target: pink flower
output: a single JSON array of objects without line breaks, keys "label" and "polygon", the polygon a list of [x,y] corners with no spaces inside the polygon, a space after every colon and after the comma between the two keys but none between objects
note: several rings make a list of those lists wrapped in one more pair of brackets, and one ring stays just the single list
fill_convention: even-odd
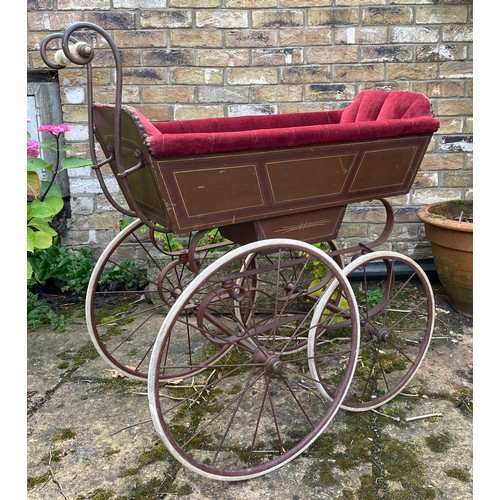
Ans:
[{"label": "pink flower", "polygon": [[37,158],[39,155],[39,148],[40,144],[37,140],[32,139],[28,141],[27,142],[27,157],[30,158]]},{"label": "pink flower", "polygon": [[38,126],[38,131],[43,132],[45,131],[50,133],[57,137],[58,136],[62,133],[65,132],[70,131],[70,127],[66,124],[62,123],[63,124],[55,125],[43,125],[39,127]]}]

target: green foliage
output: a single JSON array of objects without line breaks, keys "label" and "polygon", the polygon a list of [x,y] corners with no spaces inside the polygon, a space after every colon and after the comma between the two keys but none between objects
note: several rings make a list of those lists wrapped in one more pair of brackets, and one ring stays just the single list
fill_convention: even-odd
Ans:
[{"label": "green foliage", "polygon": [[54,312],[50,305],[46,302],[40,299],[38,294],[35,294],[29,290],[27,292],[27,324],[30,329],[35,330],[44,324],[49,324],[55,331],[62,331],[65,329],[67,320],[65,315]]},{"label": "green foliage", "polygon": [[90,249],[86,248],[82,248],[79,252],[70,252],[64,246],[60,245],[59,240],[56,240],[49,248],[37,250],[28,258],[33,270],[32,276],[28,281],[28,286],[33,286],[37,284],[45,285],[49,279],[58,283],[61,292],[65,292],[78,296],[82,296],[86,290],[94,264]]},{"label": "green foliage", "polygon": [[[35,250],[32,255],[28,256],[28,260],[32,268],[32,275],[28,282],[28,326],[34,330],[44,324],[49,324],[56,330],[62,331],[66,328],[67,319],[65,315],[56,313],[48,302],[43,299],[37,291],[51,285],[55,293],[67,294],[74,298],[83,297],[86,292],[93,268],[95,264],[90,249],[85,247],[77,251],[71,251],[60,244],[57,238],[49,248]],[[106,267],[103,271],[99,283],[101,287],[112,289],[118,287],[122,289],[143,289],[147,283],[145,276],[135,263],[129,260],[125,260],[115,265]]]},{"label": "green foliage", "polygon": [[[64,132],[70,130],[67,125],[62,124],[55,126],[39,126],[39,131],[49,132],[51,136],[50,140],[41,143],[32,139],[28,132],[27,139],[27,249],[28,255],[32,254],[37,250],[51,248],[57,233],[50,225],[54,217],[63,209],[64,204],[61,191],[54,183],[58,173],[64,170],[92,165],[91,160],[72,156],[62,157],[62,153],[71,150],[71,145],[63,142]],[[52,163],[38,157],[40,149],[52,150],[56,152],[56,161]],[[43,170],[52,172],[52,179],[48,182],[40,180],[39,173]],[[33,271],[31,260],[27,260],[27,278],[31,279]]]}]

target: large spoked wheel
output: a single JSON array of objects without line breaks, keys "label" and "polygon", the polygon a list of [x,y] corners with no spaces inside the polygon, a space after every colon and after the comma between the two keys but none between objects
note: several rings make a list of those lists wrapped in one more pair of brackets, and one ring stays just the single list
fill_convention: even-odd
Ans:
[{"label": "large spoked wheel", "polygon": [[[427,276],[417,263],[405,256],[394,252],[378,251],[359,257],[343,269],[350,282],[355,294],[359,309],[361,328],[360,350],[354,377],[347,395],[342,404],[343,408],[353,411],[362,411],[377,408],[395,397],[412,379],[422,362],[430,344],[435,318],[435,309],[433,292]],[[329,363],[329,356],[312,358],[312,369],[321,381],[319,388],[324,396],[333,398],[335,393],[329,390],[329,382],[337,380],[338,376]],[[332,329],[343,326],[343,321],[332,325]]]},{"label": "large spoked wheel", "polygon": [[[231,251],[200,273],[185,289],[168,314],[156,340],[150,365],[148,384],[150,410],[155,427],[173,456],[190,469],[206,477],[230,481],[250,479],[281,467],[311,445],[335,415],[347,391],[355,367],[359,338],[359,320],[356,303],[351,287],[338,266],[328,255],[310,245],[293,240],[279,239],[252,243]],[[336,396],[330,400],[321,396],[309,371],[307,345],[323,336],[323,319],[315,311],[335,293],[344,306],[336,314],[352,317],[352,323],[343,329],[350,334],[350,345],[345,344],[345,356],[341,361],[343,374],[336,382]],[[176,385],[161,386],[161,377],[171,372],[188,374]],[[187,346],[185,329],[197,329],[197,334]],[[217,360],[213,356],[222,349],[228,349]],[[331,322],[336,313],[331,311],[326,320]]]},{"label": "large spoked wheel", "polygon": [[[115,237],[100,256],[91,275],[86,298],[86,316],[87,326],[92,342],[103,359],[113,368],[126,377],[146,381],[152,348],[158,331],[172,305],[201,267],[205,267],[234,244],[214,248],[201,242],[193,256],[188,255],[189,235],[176,236],[184,247],[173,246],[171,241],[164,235],[150,230],[139,220],[135,220]],[[186,334],[189,343],[189,330]]]}]

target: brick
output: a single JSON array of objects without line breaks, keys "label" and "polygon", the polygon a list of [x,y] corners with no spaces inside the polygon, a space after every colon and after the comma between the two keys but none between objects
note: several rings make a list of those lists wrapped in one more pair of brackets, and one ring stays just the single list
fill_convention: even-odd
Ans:
[{"label": "brick", "polygon": [[[107,199],[104,194],[98,193],[95,195],[96,213],[105,212],[116,212],[116,221],[123,217],[121,214],[119,215]],[[117,203],[121,206],[127,206],[127,205],[123,196],[120,192],[112,195]],[[117,224],[116,223],[115,228],[118,229]]]},{"label": "brick", "polygon": [[440,65],[439,74],[441,78],[472,78],[473,74],[473,66],[472,61],[455,61],[453,62],[446,62]]},{"label": "brick", "polygon": [[166,47],[166,32],[161,30],[137,30],[135,31],[118,31],[115,35],[115,43],[120,47],[139,47],[143,48],[152,47]]},{"label": "brick", "polygon": [[243,47],[276,47],[278,44],[277,32],[274,30],[239,30],[235,31],[229,31],[225,33],[226,48]]},{"label": "brick", "polygon": [[107,10],[111,8],[111,0],[58,0],[57,5],[58,10],[90,10],[94,9],[99,10]]},{"label": "brick", "polygon": [[276,84],[278,81],[278,76],[276,68],[261,68],[229,68],[227,71],[227,83],[231,85],[238,85],[245,84],[243,85],[258,84]]},{"label": "brick", "polygon": [[291,29],[284,29],[280,31],[280,44],[283,46],[300,46],[323,45],[330,45],[332,40],[331,30],[326,28],[302,29]]},{"label": "brick", "polygon": [[473,139],[471,136],[459,135],[457,136],[443,136],[441,139],[438,150],[444,152],[473,152]]},{"label": "brick", "polygon": [[280,10],[276,11],[272,10],[258,10],[252,12],[252,28],[272,28],[291,27],[304,26],[304,13],[299,10]]},{"label": "brick", "polygon": [[76,86],[74,87],[69,87],[65,89],[61,92],[61,100],[63,104],[85,104],[85,87],[80,87]]},{"label": "brick", "polygon": [[281,66],[293,64],[300,64],[303,60],[303,50],[300,48],[279,48],[277,49],[255,49],[251,51],[252,62],[253,66]]},{"label": "brick", "polygon": [[249,91],[248,87],[210,87],[207,86],[199,88],[198,92],[198,101],[201,103],[243,103],[248,101],[248,97]]},{"label": "brick", "polygon": [[376,65],[370,64],[362,64],[356,65],[333,65],[333,80],[340,82],[346,82],[379,81],[384,79],[384,67],[381,63]]},{"label": "brick", "polygon": [[452,170],[459,169],[463,168],[464,159],[463,161],[463,155],[447,153],[443,153],[439,154],[429,154],[425,155],[422,161],[421,166],[421,170],[429,171],[434,170]]},{"label": "brick", "polygon": [[473,104],[471,99],[463,98],[465,99],[453,99],[442,99],[438,101],[437,108],[436,112],[441,116],[459,116],[468,115],[472,116],[473,112]]},{"label": "brick", "polygon": [[164,49],[143,50],[143,61],[145,66],[161,67],[166,66],[193,66],[195,63],[195,54],[193,50],[189,49],[176,49],[172,50]]},{"label": "brick", "polygon": [[375,26],[371,27],[341,27],[335,29],[335,35],[334,39],[336,44],[380,44],[387,43],[389,30],[387,27]]},{"label": "brick", "polygon": [[359,9],[355,8],[336,8],[334,9],[311,9],[308,13],[308,26],[336,26],[355,25],[359,24]]},{"label": "brick", "polygon": [[358,48],[354,46],[339,46],[337,45],[333,47],[321,47],[307,48],[305,60],[308,64],[321,64],[344,63],[353,63],[357,62],[358,56]]},{"label": "brick", "polygon": [[337,109],[335,103],[316,101],[318,102],[311,102],[283,103],[279,105],[279,113],[300,113],[322,111],[334,109]]},{"label": "brick", "polygon": [[192,27],[193,24],[191,12],[186,10],[177,10],[141,10],[139,14],[139,24],[140,28],[187,28]]},{"label": "brick", "polygon": [[416,61],[438,61],[461,60],[465,59],[467,55],[467,48],[465,45],[449,44],[442,44],[438,45],[422,45],[416,47]]},{"label": "brick", "polygon": [[[335,5],[340,6],[352,6],[356,7],[361,6],[380,5],[382,2],[379,0],[337,0],[335,4]],[[415,3],[417,2],[412,2]]]},{"label": "brick", "polygon": [[163,8],[167,7],[167,0],[113,0],[113,7],[116,9],[122,8],[125,9],[133,9],[137,8],[146,9],[159,8]]},{"label": "brick", "polygon": [[194,87],[188,86],[143,86],[140,91],[143,103],[190,103],[194,102]]},{"label": "brick", "polygon": [[462,133],[464,128],[464,119],[461,117],[454,117],[450,118],[440,117],[440,126],[439,133],[443,135],[454,135]]},{"label": "brick", "polygon": [[329,67],[319,66],[308,66],[304,67],[296,66],[298,67],[281,68],[281,79],[282,83],[325,83],[330,81],[331,73]]},{"label": "brick", "polygon": [[[98,102],[108,104],[114,104],[115,100],[116,92],[116,86],[110,87],[97,87],[94,93],[95,101]],[[130,104],[140,102],[140,92],[138,86],[133,86],[125,85],[122,90],[122,102]]]},{"label": "brick", "polygon": [[187,106],[181,105],[183,106],[174,106],[174,119],[176,120],[199,119],[203,118],[220,117],[224,116],[224,106],[200,106],[202,105]]},{"label": "brick", "polygon": [[142,84],[161,84],[166,82],[166,70],[163,68],[148,68],[143,67],[139,68],[132,68],[124,69],[123,74],[123,81],[125,85]]},{"label": "brick", "polygon": [[389,91],[394,91],[392,90],[401,91],[406,91],[410,90],[410,83],[403,81],[399,81],[397,82],[386,82],[382,83],[372,82],[359,83],[358,88],[358,92],[365,90],[371,89]]},{"label": "brick", "polygon": [[202,66],[223,67],[244,66],[248,66],[250,63],[250,53],[248,49],[199,49],[197,52],[199,65]]},{"label": "brick", "polygon": [[414,82],[412,85],[412,90],[422,93],[430,98],[437,97],[461,97],[465,95],[465,83],[462,81],[448,81],[440,80],[442,81],[422,82]]},{"label": "brick", "polygon": [[449,188],[448,189],[440,188],[431,189],[415,189],[412,196],[412,204],[417,205],[425,205],[445,201],[452,199],[456,199],[461,197],[461,190],[457,188],[453,189]]},{"label": "brick", "polygon": [[284,8],[299,8],[303,7],[307,8],[314,7],[324,7],[331,6],[331,0],[281,0],[280,6]]},{"label": "brick", "polygon": [[203,85],[222,85],[223,81],[223,70],[216,68],[177,68],[172,71],[172,79],[174,84]]},{"label": "brick", "polygon": [[468,19],[468,7],[464,6],[436,6],[430,7],[425,6],[421,7],[416,7],[416,24],[446,24],[448,25],[453,24],[466,23]]},{"label": "brick", "polygon": [[40,10],[38,11],[47,10],[51,10],[52,8],[52,0],[27,0],[27,10],[28,12],[33,11]]},{"label": "brick", "polygon": [[134,14],[130,12],[87,12],[84,17],[86,21],[99,25],[102,28],[106,30],[132,30],[136,28]]},{"label": "brick", "polygon": [[343,100],[352,100],[355,96],[355,89],[354,85],[336,84],[314,84],[306,86],[305,92],[305,100],[324,100],[328,101]]},{"label": "brick", "polygon": [[465,133],[469,134],[473,134],[473,119],[471,116],[470,118],[466,118],[465,123],[466,121],[465,129]]},{"label": "brick", "polygon": [[389,25],[408,24],[413,21],[413,12],[411,8],[407,7],[368,7],[363,10],[363,18],[362,20],[365,25]]},{"label": "brick", "polygon": [[473,30],[471,26],[455,25],[450,26],[443,26],[443,31],[442,38],[443,42],[473,42]]},{"label": "brick", "polygon": [[425,79],[429,80],[434,79],[438,76],[438,69],[437,64],[429,63],[392,63],[387,65],[387,79],[392,80],[404,79],[413,80],[421,80]]},{"label": "brick", "polygon": [[421,170],[417,174],[414,182],[412,187],[416,189],[417,188],[424,188],[437,187],[439,184],[439,176],[438,172],[430,172]]},{"label": "brick", "polygon": [[[201,3],[200,0],[169,0],[169,8],[192,8],[190,7],[199,8],[216,8],[222,6],[222,0],[204,0]],[[229,5],[226,6],[230,7]]]},{"label": "brick", "polygon": [[244,105],[232,105],[228,107],[228,116],[249,116],[262,115],[277,114],[277,106],[270,104],[246,104]]},{"label": "brick", "polygon": [[[419,230],[418,224],[396,224],[393,229],[390,240],[398,242],[406,240],[415,240],[418,238]],[[380,234],[382,228],[379,226],[373,226],[373,233],[371,229],[373,225],[370,225],[370,233],[372,237],[376,237],[376,235]]]},{"label": "brick", "polygon": [[294,101],[299,102],[303,100],[303,89],[302,85],[281,85],[268,85],[252,87],[251,91],[252,95],[252,100],[255,102],[269,102],[273,103],[280,102],[292,102]]},{"label": "brick", "polygon": [[28,31],[63,31],[71,24],[82,20],[82,13],[80,12],[70,11],[72,12],[64,12],[60,13],[54,12],[48,13],[32,12],[28,12],[27,19],[27,27]]},{"label": "brick", "polygon": [[172,118],[173,110],[174,106],[167,103],[162,103],[160,104],[139,104],[135,106],[139,111],[151,121],[156,122],[168,121]]},{"label": "brick", "polygon": [[439,41],[440,31],[439,27],[408,26],[400,27],[396,26],[391,28],[390,41],[394,43],[435,43]]},{"label": "brick", "polygon": [[471,187],[473,183],[472,172],[444,172],[441,179],[441,183],[442,187],[447,188],[459,188],[457,187],[466,188]]},{"label": "brick", "polygon": [[94,196],[73,196],[71,199],[71,208],[73,216],[82,215],[90,215],[94,213],[95,205],[95,200]]},{"label": "brick", "polygon": [[222,47],[222,32],[219,30],[195,29],[178,29],[170,32],[171,47]]},{"label": "brick", "polygon": [[[141,53],[140,49],[131,48],[121,49],[123,48],[118,48],[122,64],[122,67],[126,68],[135,66],[139,66],[142,64],[141,57]],[[107,47],[104,49],[95,51],[95,56],[92,62],[94,68],[100,67],[105,68],[114,67],[115,63],[112,52]]]},{"label": "brick", "polygon": [[410,46],[404,45],[382,45],[380,46],[365,46],[360,49],[361,56],[360,57],[360,62],[410,62],[413,58],[413,50]]},{"label": "brick", "polygon": [[248,14],[246,11],[226,10],[211,10],[209,11],[200,11],[196,13],[196,26],[202,28],[216,28],[220,29],[229,28],[248,28],[249,24]]}]

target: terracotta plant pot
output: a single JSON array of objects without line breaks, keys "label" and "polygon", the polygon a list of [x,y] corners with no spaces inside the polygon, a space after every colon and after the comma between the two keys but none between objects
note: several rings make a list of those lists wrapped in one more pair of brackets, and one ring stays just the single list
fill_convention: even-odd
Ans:
[{"label": "terracotta plant pot", "polygon": [[451,304],[454,309],[467,316],[473,317],[473,201],[452,200],[433,204],[418,210],[417,215],[424,223],[426,235],[430,242],[437,273],[440,280],[445,288]]}]

